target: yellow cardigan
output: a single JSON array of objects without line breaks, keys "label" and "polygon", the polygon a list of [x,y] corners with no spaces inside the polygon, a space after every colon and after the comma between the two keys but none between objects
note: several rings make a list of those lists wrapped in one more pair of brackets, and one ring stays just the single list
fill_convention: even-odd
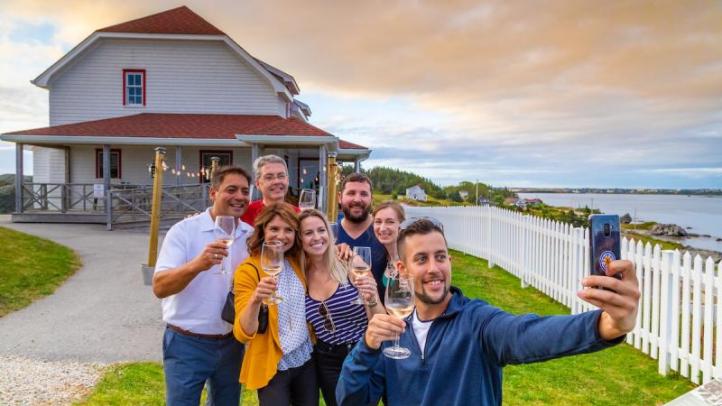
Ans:
[{"label": "yellow cardigan", "polygon": [[[267,331],[263,334],[246,334],[240,326],[239,317],[249,303],[252,296],[259,282],[259,274],[261,278],[268,276],[263,270],[260,264],[260,255],[255,255],[248,258],[238,266],[234,276],[234,286],[236,319],[234,323],[233,332],[237,340],[247,344],[240,375],[240,382],[246,385],[246,389],[256,389],[265,387],[277,372],[277,366],[283,354],[280,343],[278,323],[278,305],[269,305],[269,319]],[[290,259],[289,261],[298,278],[306,289],[306,280],[305,276],[296,260]]]}]

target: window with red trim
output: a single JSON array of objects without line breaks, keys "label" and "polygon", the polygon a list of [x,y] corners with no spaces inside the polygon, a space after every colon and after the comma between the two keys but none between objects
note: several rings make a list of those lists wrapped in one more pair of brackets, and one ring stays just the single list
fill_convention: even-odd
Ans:
[{"label": "window with red trim", "polygon": [[[111,179],[119,179],[122,177],[121,154],[121,149],[110,149],[110,174]],[[103,178],[103,149],[96,149],[96,178]]]},{"label": "window with red trim", "polygon": [[134,106],[145,106],[146,102],[146,74],[145,70],[137,69],[123,69],[123,105]]}]

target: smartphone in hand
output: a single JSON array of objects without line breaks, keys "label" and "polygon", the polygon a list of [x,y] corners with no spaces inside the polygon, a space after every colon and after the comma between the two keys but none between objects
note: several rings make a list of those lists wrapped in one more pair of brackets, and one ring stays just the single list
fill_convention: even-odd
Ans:
[{"label": "smartphone in hand", "polygon": [[[590,252],[591,274],[606,276],[606,272],[611,262],[615,260],[621,259],[621,244],[620,221],[618,215],[595,214],[589,217],[590,237]],[[618,274],[613,276],[620,280],[622,276]]]}]

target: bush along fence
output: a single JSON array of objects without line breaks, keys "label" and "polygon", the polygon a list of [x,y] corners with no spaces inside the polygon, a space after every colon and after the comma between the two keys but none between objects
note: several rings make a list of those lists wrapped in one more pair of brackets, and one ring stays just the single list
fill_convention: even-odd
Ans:
[{"label": "bush along fence", "polygon": [[[672,369],[696,384],[705,383],[714,378],[722,379],[722,261],[716,265],[711,257],[706,259],[676,250],[661,250],[660,246],[622,239],[622,257],[635,263],[641,294],[639,312],[634,331],[627,336],[628,343],[658,361],[660,374],[665,375]],[[581,287],[581,279],[589,274],[589,230],[554,221],[497,208],[476,206],[472,207],[406,207],[408,217],[430,216],[442,221],[450,248],[488,260],[490,266],[496,264],[519,278],[523,287],[530,285],[567,307],[575,314],[596,308],[576,297],[576,293]]]}]

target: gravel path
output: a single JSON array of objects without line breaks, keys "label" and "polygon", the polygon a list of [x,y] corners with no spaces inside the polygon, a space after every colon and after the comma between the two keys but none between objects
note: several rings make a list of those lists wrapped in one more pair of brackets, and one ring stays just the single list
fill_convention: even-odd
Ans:
[{"label": "gravel path", "polygon": [[0,405],[19,405],[42,404],[63,405],[70,404],[81,399],[89,393],[98,380],[102,372],[102,366],[95,364],[80,363],[69,361],[41,361],[17,357],[0,357]]},{"label": "gravel path", "polygon": [[63,399],[72,399],[78,391],[91,385],[97,375],[98,366],[120,361],[160,361],[163,326],[159,301],[153,296],[150,287],[143,285],[140,267],[147,257],[147,235],[129,231],[106,231],[103,225],[45,224],[10,224],[8,216],[0,216],[0,226],[6,227],[52,240],[74,249],[82,257],[83,267],[51,295],[38,301],[23,309],[0,318],[0,405],[19,401],[22,404],[64,403]]}]

